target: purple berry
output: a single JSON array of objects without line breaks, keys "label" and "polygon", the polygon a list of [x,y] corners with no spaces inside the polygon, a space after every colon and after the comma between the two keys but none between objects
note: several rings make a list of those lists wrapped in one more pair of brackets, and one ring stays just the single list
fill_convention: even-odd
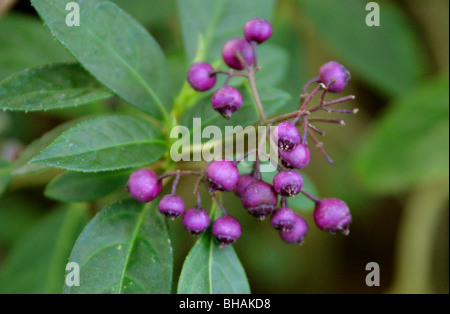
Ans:
[{"label": "purple berry", "polygon": [[185,207],[185,206],[184,202],[182,198],[176,195],[166,195],[160,200],[159,207],[159,211],[163,214],[172,219],[172,220],[180,216],[184,213]]},{"label": "purple berry", "polygon": [[228,86],[224,87],[218,89],[214,94],[212,98],[212,107],[217,111],[224,117],[228,119],[232,116],[230,115],[242,107],[242,96],[238,90],[233,87]]},{"label": "purple berry", "polygon": [[210,218],[208,213],[204,209],[200,208],[191,208],[186,211],[183,216],[182,223],[185,228],[192,234],[197,235],[203,232],[207,229],[210,224]]},{"label": "purple berry", "polygon": [[288,231],[280,231],[280,235],[283,240],[288,243],[299,244],[297,245],[302,245],[304,241],[304,237],[305,237],[308,231],[308,226],[305,220],[300,216],[296,214],[294,226]]},{"label": "purple berry", "polygon": [[302,169],[306,167],[309,163],[310,159],[310,151],[306,145],[300,143],[293,149],[289,151],[283,150],[279,150],[279,155],[282,165],[287,168],[298,169]]},{"label": "purple berry", "polygon": [[227,191],[232,191],[237,186],[239,179],[239,172],[237,168],[232,161],[225,159],[220,159],[222,160],[213,161],[208,167],[206,171],[206,176],[212,190]]},{"label": "purple berry", "polygon": [[223,248],[230,244],[235,242],[239,238],[241,234],[241,226],[239,222],[235,218],[231,216],[224,216],[226,217],[221,217],[215,220],[212,227],[212,233],[216,240],[220,243],[220,247]]},{"label": "purple berry", "polygon": [[216,80],[216,76],[210,74],[215,70],[209,63],[203,62],[199,62],[191,65],[187,75],[187,79],[189,83],[195,90],[200,91],[206,91],[210,89],[215,86]]},{"label": "purple berry", "polygon": [[273,135],[274,139],[278,143],[278,147],[284,150],[291,150],[295,148],[301,141],[301,135],[299,131],[295,125],[288,121],[286,121],[279,124],[276,128]]},{"label": "purple berry", "polygon": [[350,73],[344,66],[339,63],[335,61],[330,61],[322,66],[319,71],[319,78],[320,82],[326,85],[330,83],[333,78],[336,81],[329,87],[328,91],[335,93],[341,92],[345,88],[351,77]]},{"label": "purple berry", "polygon": [[128,181],[127,186],[129,192],[132,197],[136,200],[143,203],[149,202],[156,198],[160,193],[162,189],[162,184],[159,180],[157,174],[150,170],[146,169],[141,169],[133,172],[130,177]]},{"label": "purple berry", "polygon": [[248,174],[244,174],[239,177],[239,180],[237,185],[234,190],[235,194],[239,197],[241,197],[245,190],[249,185],[255,181],[255,179],[252,175]]},{"label": "purple berry", "polygon": [[315,208],[314,214],[314,218],[315,222],[319,228],[325,231],[333,234],[338,233],[342,233],[346,235],[349,233],[349,228],[352,218],[350,211],[346,203],[338,199],[331,198],[329,199],[323,199],[318,202]]},{"label": "purple berry", "polygon": [[273,181],[273,185],[276,193],[280,195],[285,196],[291,197],[297,195],[301,190],[303,186],[304,182],[303,178],[297,171],[293,170],[286,170],[280,172],[274,177]]},{"label": "purple berry", "polygon": [[292,229],[295,223],[297,215],[290,208],[282,207],[275,211],[271,217],[271,223],[272,227],[278,230],[283,231],[288,231]]},{"label": "purple berry", "polygon": [[251,45],[243,38],[233,38],[228,41],[223,47],[222,52],[222,56],[226,64],[230,67],[237,70],[243,70],[245,67],[238,58],[237,55],[239,52],[243,58],[248,65],[250,65],[253,63],[254,57]]},{"label": "purple berry", "polygon": [[270,23],[266,20],[261,18],[253,18],[246,23],[244,29],[244,34],[247,41],[254,41],[259,44],[265,41],[272,36],[272,27]]},{"label": "purple berry", "polygon": [[274,209],[278,202],[278,198],[274,191],[272,185],[262,181],[258,181],[251,184],[247,187],[242,195],[242,203],[244,208],[251,214],[260,220],[264,220],[266,216],[272,213]]}]

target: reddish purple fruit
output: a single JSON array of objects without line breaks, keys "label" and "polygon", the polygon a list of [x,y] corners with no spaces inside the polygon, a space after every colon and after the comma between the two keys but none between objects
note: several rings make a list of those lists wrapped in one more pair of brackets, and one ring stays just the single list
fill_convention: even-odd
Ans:
[{"label": "reddish purple fruit", "polygon": [[210,223],[210,218],[208,213],[204,209],[200,208],[191,208],[186,211],[183,216],[182,223],[185,228],[193,235],[197,235],[205,231],[209,227]]},{"label": "reddish purple fruit", "polygon": [[185,205],[183,199],[180,197],[176,195],[165,195],[160,201],[159,205],[159,209],[160,213],[164,214],[172,220],[180,216],[184,213],[185,209]]},{"label": "reddish purple fruit", "polygon": [[344,90],[344,89],[351,78],[350,72],[342,65],[335,61],[330,61],[322,66],[319,71],[319,79],[321,83],[327,85],[333,80],[335,81],[328,89],[329,92],[338,93]]},{"label": "reddish purple fruit", "polygon": [[200,91],[206,91],[210,89],[215,86],[216,80],[216,76],[211,73],[215,70],[209,63],[203,62],[199,62],[191,65],[187,75],[187,79],[189,83],[195,90]]},{"label": "reddish purple fruit", "polygon": [[224,87],[218,89],[214,94],[212,98],[212,107],[221,114],[225,118],[229,119],[234,112],[238,110],[242,107],[242,96],[238,90],[233,87],[228,86]]},{"label": "reddish purple fruit", "polygon": [[299,244],[297,245],[302,245],[304,241],[304,239],[308,231],[308,226],[305,220],[300,216],[296,214],[294,225],[289,231],[280,231],[280,235],[283,240],[288,243]]},{"label": "reddish purple fruit", "polygon": [[286,121],[279,124],[275,129],[273,136],[278,145],[278,147],[284,150],[291,150],[295,148],[301,141],[301,135],[299,131],[295,125],[289,121]]},{"label": "reddish purple fruit", "polygon": [[259,44],[265,41],[271,37],[272,33],[272,27],[270,23],[266,20],[261,18],[253,18],[246,23],[244,29],[244,34],[247,41],[254,41]]},{"label": "reddish purple fruit", "polygon": [[260,220],[264,220],[266,216],[272,213],[274,209],[278,202],[278,198],[276,194],[271,185],[262,181],[258,181],[251,184],[247,187],[242,195],[242,203],[244,208],[251,214]]},{"label": "reddish purple fruit", "polygon": [[239,222],[235,218],[231,216],[224,216],[226,217],[221,217],[215,220],[212,227],[212,233],[216,240],[220,243],[220,247],[223,248],[230,244],[235,242],[241,235],[241,226]]},{"label": "reddish purple fruit", "polygon": [[233,191],[237,185],[239,180],[239,172],[237,168],[232,161],[225,159],[214,161],[208,166],[206,171],[206,175],[208,182],[209,180],[211,190],[228,191]]},{"label": "reddish purple fruit", "polygon": [[237,70],[244,70],[245,66],[239,59],[237,56],[239,53],[247,65],[253,64],[254,57],[251,45],[243,38],[233,38],[228,41],[224,46],[222,50],[222,56],[226,64],[230,67]]},{"label": "reddish purple fruit", "polygon": [[241,197],[245,190],[249,185],[255,181],[255,179],[252,175],[248,174],[244,174],[239,177],[239,180],[237,185],[234,190],[234,193],[239,197]]},{"label": "reddish purple fruit", "polygon": [[288,231],[292,229],[295,223],[297,215],[290,208],[282,207],[275,211],[271,217],[271,223],[272,227],[278,230],[283,231]]},{"label": "reddish purple fruit", "polygon": [[276,193],[282,196],[292,197],[296,195],[300,192],[303,187],[304,183],[303,177],[295,170],[286,170],[280,172],[274,177],[273,182],[274,189]]},{"label": "reddish purple fruit", "polygon": [[133,172],[130,177],[128,181],[127,186],[129,192],[132,197],[136,200],[143,203],[149,202],[156,198],[160,193],[162,189],[162,184],[159,180],[158,175],[152,171],[147,169],[141,169]]},{"label": "reddish purple fruit", "polygon": [[352,220],[352,217],[349,209],[346,203],[338,199],[331,198],[329,199],[323,199],[318,202],[315,208],[314,214],[314,218],[315,222],[319,228],[325,231],[333,234],[338,233],[342,233],[348,235],[349,231],[349,227]]},{"label": "reddish purple fruit", "polygon": [[289,151],[283,150],[279,150],[279,155],[282,165],[287,168],[296,169],[302,169],[306,167],[309,163],[310,159],[310,152],[307,146],[301,143],[293,149]]}]

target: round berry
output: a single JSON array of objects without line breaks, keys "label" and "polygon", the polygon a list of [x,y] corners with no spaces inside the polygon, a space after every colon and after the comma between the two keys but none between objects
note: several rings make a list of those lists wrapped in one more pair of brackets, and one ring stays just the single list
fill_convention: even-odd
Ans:
[{"label": "round berry", "polygon": [[305,237],[308,231],[308,226],[305,220],[300,216],[296,214],[295,221],[293,227],[288,231],[280,231],[280,235],[283,240],[288,243],[299,244],[297,245],[302,245],[304,241],[304,237]]},{"label": "round berry", "polygon": [[251,214],[260,220],[264,220],[266,216],[272,213],[274,209],[278,202],[278,198],[274,191],[272,185],[262,181],[258,181],[251,184],[247,187],[242,195],[242,203],[244,208]]},{"label": "round berry", "polygon": [[216,76],[210,74],[215,70],[209,63],[203,62],[199,62],[191,65],[187,75],[187,79],[189,83],[195,90],[200,91],[206,91],[210,89],[215,86],[216,80]]},{"label": "round berry", "polygon": [[207,229],[210,224],[210,218],[208,213],[204,209],[200,208],[191,208],[186,211],[183,216],[182,223],[185,228],[192,234],[197,235],[203,232]]},{"label": "round berry", "polygon": [[239,197],[241,197],[245,190],[249,185],[255,181],[255,179],[252,175],[248,174],[244,174],[239,177],[239,180],[237,185],[234,190],[235,194]]},{"label": "round berry", "polygon": [[292,229],[295,223],[297,214],[296,215],[292,209],[286,207],[282,207],[275,211],[271,217],[271,223],[272,227],[278,230],[283,231],[288,231]]},{"label": "round berry", "polygon": [[213,161],[208,167],[206,171],[206,176],[212,190],[227,191],[231,191],[237,186],[239,179],[239,172],[237,168],[232,161],[225,159],[220,159],[222,160]]},{"label": "round berry", "polygon": [[228,41],[223,47],[222,52],[222,56],[226,64],[230,67],[237,70],[242,70],[246,67],[242,63],[237,56],[238,53],[240,53],[247,65],[251,65],[253,63],[254,57],[251,45],[243,38],[233,38]]},{"label": "round berry", "polygon": [[319,71],[319,79],[321,83],[327,85],[333,80],[335,81],[328,89],[329,92],[338,93],[344,89],[351,78],[350,72],[342,65],[335,61],[330,61],[322,66]]},{"label": "round berry", "polygon": [[303,178],[297,171],[293,170],[287,170],[279,172],[274,178],[273,181],[273,185],[276,193],[280,195],[285,196],[291,197],[297,195],[301,190],[304,184]]},{"label": "round berry", "polygon": [[316,205],[314,213],[314,218],[315,222],[319,228],[325,231],[333,234],[338,233],[342,233],[346,235],[349,233],[349,228],[352,218],[350,211],[346,203],[338,199],[331,198],[329,199],[324,199],[319,201]]},{"label": "round berry", "polygon": [[259,44],[265,41],[272,36],[272,27],[270,23],[266,20],[261,18],[253,18],[246,23],[244,29],[244,34],[247,41],[254,41]]},{"label": "round berry", "polygon": [[159,207],[159,211],[163,214],[172,219],[172,220],[180,216],[184,213],[185,209],[185,205],[183,199],[180,197],[176,195],[166,195],[160,200]]},{"label": "round berry", "polygon": [[129,192],[132,197],[136,200],[143,203],[149,202],[156,198],[160,193],[162,189],[162,184],[159,180],[158,175],[152,171],[147,169],[141,169],[133,172],[130,177],[128,181],[127,186]]},{"label": "round berry", "polygon": [[242,102],[243,102],[241,93],[237,89],[233,87],[228,86],[224,87],[218,89],[213,95],[212,100],[212,107],[217,111],[224,117],[228,119],[232,116],[230,115],[242,107]]},{"label": "round berry", "polygon": [[279,155],[282,165],[287,168],[298,169],[302,169],[306,167],[309,163],[310,159],[310,152],[307,146],[301,143],[293,149],[289,151],[283,150],[279,150]]},{"label": "round berry", "polygon": [[235,218],[231,216],[224,216],[226,217],[221,217],[215,220],[212,227],[212,233],[216,240],[220,243],[220,247],[223,248],[230,244],[235,242],[239,238],[241,234],[241,226],[239,222]]},{"label": "round berry", "polygon": [[274,139],[278,143],[278,147],[284,150],[291,150],[295,148],[301,141],[301,136],[299,131],[295,125],[289,121],[286,121],[281,123],[276,127],[273,135]]}]

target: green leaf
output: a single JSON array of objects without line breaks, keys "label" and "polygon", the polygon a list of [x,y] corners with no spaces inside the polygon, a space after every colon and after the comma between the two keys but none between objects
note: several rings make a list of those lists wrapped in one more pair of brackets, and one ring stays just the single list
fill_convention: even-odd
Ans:
[{"label": "green leaf", "polygon": [[261,89],[265,87],[271,87],[275,86],[283,80],[288,68],[289,61],[289,56],[288,52],[284,49],[276,45],[270,44],[266,44],[258,48],[258,64],[261,68],[256,75],[256,82],[259,88]]},{"label": "green leaf", "polygon": [[48,147],[37,156],[33,158],[30,162],[75,171],[90,172],[107,171],[137,167],[152,163],[160,158],[166,150],[166,145],[159,130],[150,123],[137,117],[122,115],[112,115],[85,121],[65,132]]},{"label": "green leaf", "polygon": [[17,293],[26,294],[55,294],[60,293],[63,286],[65,268],[71,249],[74,244],[86,221],[86,210],[84,206],[78,205],[74,205],[67,208],[60,208],[41,221],[19,239],[14,246],[6,261],[0,277],[0,294],[13,294]]},{"label": "green leaf", "polygon": [[275,4],[275,0],[259,0],[257,4],[252,0],[218,0],[214,1],[206,0],[189,0],[191,1],[178,0],[178,11],[180,16],[183,39],[186,50],[188,61],[191,62],[196,58],[202,61],[214,61],[220,58],[222,46],[231,38],[236,37],[243,37],[243,27],[248,20],[255,17],[264,18],[270,20]]},{"label": "green leaf", "polygon": [[[312,211],[315,207],[315,203],[301,193],[293,197],[288,197],[288,204],[291,209],[295,210],[306,211]],[[304,180],[304,184],[303,189],[314,196],[318,196],[318,189],[308,175],[302,172],[301,173]],[[238,169],[240,174],[245,174],[251,172],[253,166],[253,162],[248,162],[247,159],[238,164]],[[263,181],[273,184],[273,180],[278,171],[274,170],[276,171],[270,172],[261,172]],[[262,166],[263,165],[269,162],[262,162]]]},{"label": "green leaf", "polygon": [[63,48],[48,35],[48,31],[42,23],[33,17],[10,13],[0,17],[0,45],[1,49],[0,58],[0,80],[26,68],[54,62],[69,61],[73,59]]},{"label": "green leaf", "polygon": [[121,188],[124,188],[130,175],[130,171],[116,171],[112,172],[92,173],[69,172],[60,175],[50,182],[47,186],[44,193],[48,197],[63,202],[78,202],[91,201],[105,196]]},{"label": "green leaf", "polygon": [[128,199],[112,205],[102,210],[87,226],[82,233],[75,246],[69,261],[80,264],[80,286],[65,287],[64,292],[70,294],[110,293],[116,294],[153,293],[171,293],[173,259],[166,219],[157,210],[154,206],[155,202],[144,204]]},{"label": "green leaf", "polygon": [[416,185],[422,185],[448,176],[449,170],[449,80],[447,78],[429,82],[412,92],[395,100],[388,111],[382,116],[368,136],[364,140],[356,158],[355,167],[362,183],[373,192],[382,193],[394,193],[405,190]]},{"label": "green leaf", "polygon": [[18,111],[32,111],[64,108],[77,106],[98,100],[108,98],[114,96],[111,92],[100,84],[78,64],[64,63],[66,64],[53,64],[36,67],[10,77],[0,83],[0,109]]},{"label": "green leaf", "polygon": [[30,175],[40,173],[49,169],[47,166],[40,164],[29,164],[32,158],[39,154],[42,150],[53,142],[62,133],[78,123],[84,119],[78,119],[76,120],[67,122],[56,127],[31,143],[31,144],[27,146],[25,150],[20,154],[18,159],[13,163],[12,168],[12,172],[13,177],[16,177]]},{"label": "green leaf", "polygon": [[380,27],[370,27],[366,25],[366,17],[370,12],[365,10],[367,1],[349,0],[334,1],[324,0],[299,0],[301,11],[305,13],[305,18],[312,22],[314,28],[326,41],[329,47],[334,51],[335,59],[346,65],[355,78],[364,79],[366,83],[378,89],[388,95],[395,95],[412,90],[424,74],[426,66],[422,42],[414,30],[415,28],[398,6],[393,2],[380,2]]},{"label": "green leaf", "polygon": [[197,241],[189,253],[184,263],[178,284],[178,294],[250,294],[250,289],[246,275],[244,270],[231,244],[221,250],[219,246],[215,241],[209,228]]},{"label": "green leaf", "polygon": [[134,17],[138,21],[144,25],[148,26],[149,25],[159,26],[162,24],[169,23],[174,14],[176,6],[174,0],[170,0],[160,1],[157,4],[157,9],[154,2],[146,0],[113,0],[112,2],[116,3],[120,8]]},{"label": "green leaf", "polygon": [[98,0],[76,0],[80,7],[80,27],[69,27],[65,24],[67,13],[66,8],[67,0],[56,0],[52,1],[40,0],[30,0],[52,32],[80,62],[91,73],[102,83],[131,104],[159,119],[167,119],[173,96],[169,71],[164,55],[157,43],[149,33],[129,15],[114,4],[108,1]]},{"label": "green leaf", "polygon": [[[258,111],[257,110],[252,97],[248,90],[241,91],[243,98],[243,105],[241,109],[232,115],[231,119],[225,119],[211,107],[211,97],[205,97],[183,116],[181,124],[187,127],[191,130],[191,133],[200,131],[200,127],[194,126],[194,118],[201,118],[201,126],[202,130],[208,126],[218,126],[222,131],[222,135],[228,135],[225,129],[226,126],[241,126],[244,128],[259,121]],[[273,88],[265,88],[260,90],[260,96],[267,116],[271,115],[284,106],[290,99],[290,95],[283,91]],[[207,137],[204,141],[209,141]]]}]

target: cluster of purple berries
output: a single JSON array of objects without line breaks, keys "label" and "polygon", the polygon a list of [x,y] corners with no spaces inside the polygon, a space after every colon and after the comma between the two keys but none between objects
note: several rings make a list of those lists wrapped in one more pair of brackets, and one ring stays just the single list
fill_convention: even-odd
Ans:
[{"label": "cluster of purple berries", "polygon": [[[268,21],[259,18],[255,18],[250,20],[245,24],[244,31],[245,38],[232,38],[223,46],[222,55],[224,61],[231,69],[238,70],[248,69],[250,65],[255,64],[256,54],[256,46],[262,43],[271,37],[272,33],[272,26]],[[215,71],[213,67],[208,63],[204,62],[193,63],[188,72],[187,79],[192,88],[198,91],[206,91],[212,89],[216,83],[216,74],[221,73],[228,74],[230,78],[233,76],[240,76],[240,74],[235,72]],[[212,107],[224,117],[230,119],[231,115],[242,107],[242,96],[236,88],[228,86],[228,79],[223,87],[216,90],[212,97]]]},{"label": "cluster of purple berries", "polygon": [[[358,110],[331,109],[330,106],[354,99],[351,95],[325,103],[326,92],[338,93],[343,90],[350,79],[350,72],[337,62],[331,61],[321,66],[318,76],[307,83],[303,89],[300,105],[297,111],[270,120],[270,125],[278,123],[272,137],[267,139],[277,145],[279,160],[271,160],[278,168],[278,172],[271,183],[263,182],[260,170],[259,148],[256,153],[256,160],[250,173],[240,175],[237,166],[240,161],[222,159],[210,162],[204,171],[177,171],[160,176],[148,169],[137,170],[130,177],[127,185],[131,196],[140,202],[149,202],[158,197],[162,189],[162,180],[168,177],[174,177],[171,193],[162,197],[159,203],[159,211],[172,219],[182,216],[182,223],[190,233],[197,235],[205,231],[211,225],[211,218],[207,211],[202,208],[199,187],[202,183],[206,185],[212,198],[222,210],[223,216],[213,221],[212,234],[222,247],[235,242],[241,235],[242,229],[237,219],[229,215],[217,196],[218,192],[233,192],[241,199],[243,207],[258,220],[262,220],[271,215],[270,224],[278,231],[284,242],[302,244],[308,231],[306,220],[290,209],[288,204],[289,198],[301,193],[315,202],[314,219],[317,226],[326,232],[348,234],[352,218],[348,206],[342,201],[334,198],[318,199],[303,189],[304,181],[298,170],[305,168],[309,163],[311,158],[307,140],[309,135],[330,163],[331,161],[314,133],[325,134],[310,123],[317,121],[344,124],[342,120],[318,118],[308,118],[311,113],[321,110],[340,113],[356,113]],[[254,18],[247,22],[244,28],[244,38],[233,38],[224,45],[222,52],[223,61],[233,70],[227,71],[216,70],[209,64],[204,62],[194,63],[189,69],[187,79],[190,85],[197,91],[207,91],[215,86],[217,73],[229,75],[223,86],[216,90],[212,98],[212,107],[227,119],[233,113],[242,107],[242,96],[236,88],[227,86],[230,78],[236,76],[243,76],[251,80],[259,68],[256,59],[256,47],[272,35],[272,25],[264,19]],[[183,199],[175,194],[179,178],[183,175],[195,175],[199,177],[194,190],[197,200],[196,206],[186,210]],[[321,103],[311,108],[307,108],[311,101],[322,90]],[[309,95],[306,90],[314,82],[317,86]],[[262,124],[268,125],[264,114],[260,114]],[[300,123],[302,132],[297,127]],[[261,105],[258,110],[263,110]]]}]

